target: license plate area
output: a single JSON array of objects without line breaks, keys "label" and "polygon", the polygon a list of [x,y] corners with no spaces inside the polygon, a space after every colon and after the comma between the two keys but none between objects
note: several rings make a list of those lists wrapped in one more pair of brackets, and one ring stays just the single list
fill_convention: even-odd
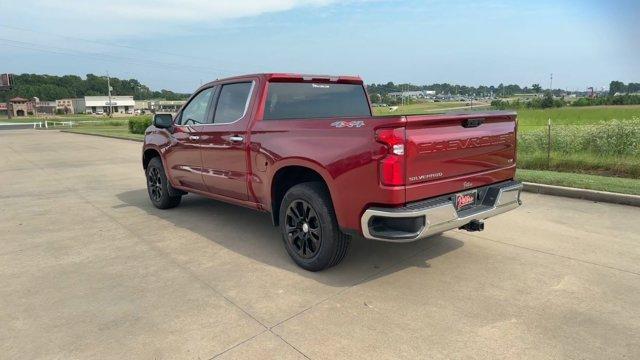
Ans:
[{"label": "license plate area", "polygon": [[469,208],[475,206],[477,202],[477,190],[468,191],[456,194],[454,197],[454,206],[457,211]]}]

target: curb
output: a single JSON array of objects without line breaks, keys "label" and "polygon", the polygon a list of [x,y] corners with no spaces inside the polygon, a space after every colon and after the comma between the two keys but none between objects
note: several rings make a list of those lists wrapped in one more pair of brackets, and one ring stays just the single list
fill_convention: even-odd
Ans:
[{"label": "curb", "polygon": [[116,136],[111,135],[99,134],[90,133],[80,132],[65,130],[58,130],[58,131],[66,133],[75,134],[86,135],[100,137],[116,139],[132,141],[139,142],[143,142],[143,140],[139,139],[135,139]]},{"label": "curb", "polygon": [[616,193],[567,187],[533,183],[523,182],[523,191],[541,194],[566,197],[593,201],[634,206],[640,207],[640,195],[633,195]]}]

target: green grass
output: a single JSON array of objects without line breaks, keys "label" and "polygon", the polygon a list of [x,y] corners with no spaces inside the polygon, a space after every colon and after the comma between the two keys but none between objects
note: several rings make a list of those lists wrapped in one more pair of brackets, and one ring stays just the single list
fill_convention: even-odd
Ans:
[{"label": "green grass", "polygon": [[83,126],[75,128],[68,129],[64,129],[65,132],[69,132],[83,134],[98,135],[110,137],[126,139],[131,140],[140,140],[140,141],[144,139],[144,134],[134,134],[130,133],[125,122],[125,125],[117,126]]},{"label": "green grass", "polygon": [[476,105],[486,105],[485,108],[486,109],[487,104],[474,102],[474,107],[466,106],[465,102],[458,101],[456,102],[423,102],[402,106],[398,106],[398,110],[394,111],[389,110],[389,107],[376,107],[372,109],[375,116],[396,115],[400,115],[421,114],[445,111],[451,109],[476,109]]},{"label": "green grass", "polygon": [[546,109],[521,109],[517,110],[518,116],[518,123],[520,131],[528,131],[533,129],[547,126],[548,119],[551,119],[552,125],[579,125],[598,124],[610,121],[614,119],[622,120],[627,119],[640,118],[640,105],[630,105],[626,106],[604,106],[582,107],[569,107]]},{"label": "green grass", "polygon": [[518,169],[516,177],[519,181],[527,182],[587,189],[612,192],[625,194],[640,195],[640,180],[636,179],[632,179],[602,176],[581,174],[559,172]]},{"label": "green grass", "polygon": [[636,156],[625,156],[599,155],[586,152],[567,154],[552,152],[550,162],[548,161],[546,152],[540,152],[528,153],[523,151],[519,151],[517,161],[518,167],[524,169],[545,170],[560,171],[607,176],[613,176],[640,179],[640,159]]}]

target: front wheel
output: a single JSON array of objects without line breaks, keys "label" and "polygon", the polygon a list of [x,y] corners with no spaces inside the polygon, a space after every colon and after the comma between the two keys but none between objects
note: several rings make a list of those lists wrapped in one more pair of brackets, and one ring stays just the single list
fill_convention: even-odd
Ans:
[{"label": "front wheel", "polygon": [[297,184],[287,191],[281,204],[279,213],[280,225],[284,243],[287,251],[296,264],[309,271],[319,271],[338,264],[346,255],[349,245],[349,237],[341,232],[338,226],[330,198],[324,186],[317,182]]},{"label": "front wheel", "polygon": [[158,157],[154,157],[149,163],[146,170],[147,186],[149,197],[154,206],[160,209],[169,209],[178,206],[181,201],[181,195],[171,195],[169,183],[163,167],[161,159]]}]

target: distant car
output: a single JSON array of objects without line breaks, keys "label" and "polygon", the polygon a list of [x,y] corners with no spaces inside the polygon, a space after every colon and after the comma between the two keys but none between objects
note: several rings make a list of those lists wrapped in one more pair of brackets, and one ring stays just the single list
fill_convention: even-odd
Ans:
[{"label": "distant car", "polygon": [[102,110],[96,110],[96,114],[99,115],[103,115],[104,113],[104,111]]}]

